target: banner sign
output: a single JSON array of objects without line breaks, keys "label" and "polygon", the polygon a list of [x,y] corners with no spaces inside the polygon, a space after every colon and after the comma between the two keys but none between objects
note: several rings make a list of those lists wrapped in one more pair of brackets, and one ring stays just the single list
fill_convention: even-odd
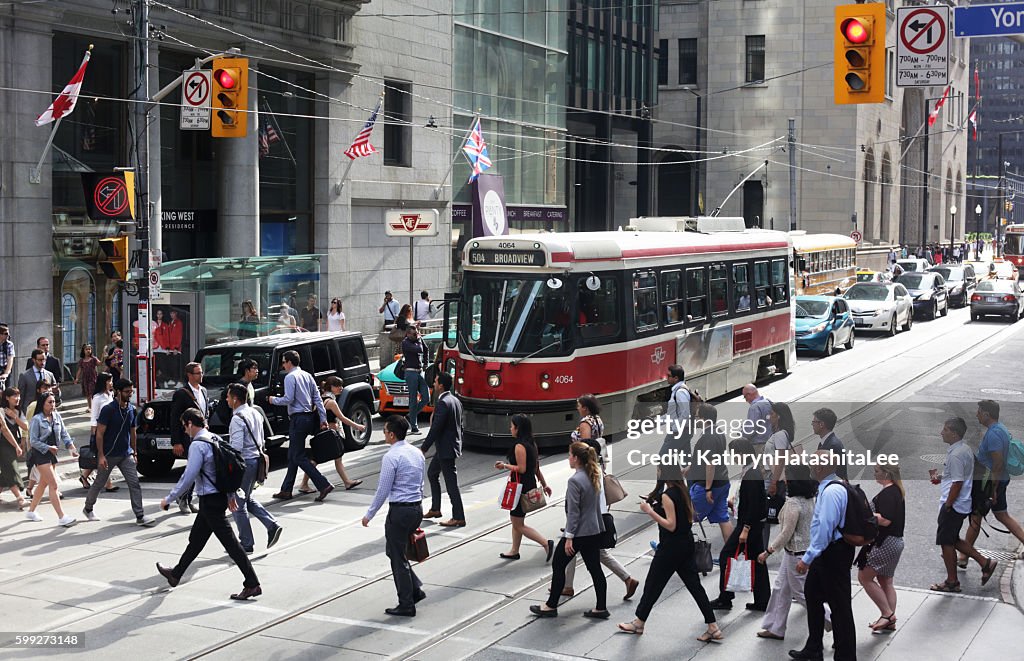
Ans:
[{"label": "banner sign", "polygon": [[480,174],[472,185],[473,191],[473,226],[472,237],[500,236],[509,234],[508,220],[506,214],[503,179],[501,175]]}]

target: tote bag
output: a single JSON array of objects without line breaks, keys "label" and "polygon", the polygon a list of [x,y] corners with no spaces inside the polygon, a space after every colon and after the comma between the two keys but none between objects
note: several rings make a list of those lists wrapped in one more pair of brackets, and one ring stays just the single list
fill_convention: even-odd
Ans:
[{"label": "tote bag", "polygon": [[518,504],[522,491],[522,484],[520,480],[518,472],[512,471],[500,501],[500,507],[505,510],[514,510]]},{"label": "tote bag", "polygon": [[753,588],[753,561],[748,558],[746,552],[746,546],[745,544],[738,547],[734,556],[728,559],[726,570],[725,583],[725,590],[733,592],[752,592]]},{"label": "tote bag", "polygon": [[609,506],[623,500],[628,495],[618,479],[613,475],[609,473],[605,473],[603,477],[603,485],[606,502]]}]

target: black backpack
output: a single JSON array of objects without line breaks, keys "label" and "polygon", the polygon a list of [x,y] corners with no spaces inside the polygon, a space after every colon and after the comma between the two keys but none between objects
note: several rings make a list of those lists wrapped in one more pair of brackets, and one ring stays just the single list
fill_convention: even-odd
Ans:
[{"label": "black backpack", "polygon": [[878,523],[867,497],[860,486],[840,481],[833,481],[828,485],[841,484],[846,490],[848,496],[844,520],[845,524],[839,529],[845,542],[853,546],[863,546],[874,542],[878,533]]},{"label": "black backpack", "polygon": [[241,487],[246,466],[242,453],[218,436],[212,434],[213,440],[205,438],[198,439],[209,443],[213,450],[215,473],[212,480],[218,492],[228,494],[232,494]]}]

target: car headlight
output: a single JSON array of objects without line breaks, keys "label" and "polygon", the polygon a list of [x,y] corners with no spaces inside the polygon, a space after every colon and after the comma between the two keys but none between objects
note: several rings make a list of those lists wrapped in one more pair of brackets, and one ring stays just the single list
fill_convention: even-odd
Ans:
[{"label": "car headlight", "polygon": [[488,385],[493,388],[499,387],[501,383],[501,379],[500,374],[496,372],[493,372],[488,375]]},{"label": "car headlight", "polygon": [[146,407],[143,411],[143,418],[148,421],[151,421],[155,419],[155,410],[151,407]]},{"label": "car headlight", "polygon": [[812,333],[819,333],[824,331],[827,327],[827,323],[822,323],[817,325],[811,328],[810,331]]}]

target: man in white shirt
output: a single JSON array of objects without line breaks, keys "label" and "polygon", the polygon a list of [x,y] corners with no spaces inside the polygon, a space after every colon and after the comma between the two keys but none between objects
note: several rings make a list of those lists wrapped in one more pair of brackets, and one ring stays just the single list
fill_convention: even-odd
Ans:
[{"label": "man in white shirt", "polygon": [[422,290],[420,296],[421,296],[420,300],[414,302],[413,310],[414,314],[414,321],[423,321],[431,319],[431,303],[428,291]]},{"label": "man in white shirt", "polygon": [[241,452],[246,464],[240,489],[242,497],[235,496],[237,507],[233,514],[239,533],[239,541],[248,555],[254,552],[254,540],[248,514],[252,513],[266,528],[268,533],[268,550],[278,541],[283,530],[276,520],[259,502],[252,498],[252,492],[255,484],[259,462],[264,460],[260,451],[264,446],[264,437],[262,417],[257,410],[247,404],[248,393],[245,386],[239,383],[233,383],[228,386],[226,400],[233,412],[229,428],[229,441],[232,447]]}]

